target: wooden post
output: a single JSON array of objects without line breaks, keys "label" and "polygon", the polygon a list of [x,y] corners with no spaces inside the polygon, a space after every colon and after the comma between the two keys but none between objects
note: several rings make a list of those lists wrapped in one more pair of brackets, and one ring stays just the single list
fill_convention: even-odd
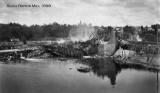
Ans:
[{"label": "wooden post", "polygon": [[159,42],[158,39],[160,38],[158,37],[159,35],[158,36],[159,32],[158,25],[157,27],[157,47]]},{"label": "wooden post", "polygon": [[160,51],[159,50],[159,30],[157,26],[157,45],[156,49],[157,47],[156,51],[158,48],[158,55]]},{"label": "wooden post", "polygon": [[158,70],[156,74],[157,74],[157,93],[159,93],[159,75]]}]

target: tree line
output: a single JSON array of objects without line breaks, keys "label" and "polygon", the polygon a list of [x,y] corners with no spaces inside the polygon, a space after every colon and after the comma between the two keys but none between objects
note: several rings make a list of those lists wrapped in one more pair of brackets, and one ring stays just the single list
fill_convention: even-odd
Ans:
[{"label": "tree line", "polygon": [[72,26],[70,25],[63,24],[63,25],[56,23],[45,25],[39,26],[41,25],[35,25],[29,26],[23,25],[16,23],[11,23],[7,24],[0,24],[0,41],[9,41],[11,39],[16,38],[20,40],[38,40],[43,39],[47,37],[58,38],[64,37],[68,37],[69,32]]},{"label": "tree line", "polygon": [[[70,32],[76,30],[81,25],[82,27],[82,25],[86,27],[93,27],[98,33],[96,34],[100,34],[104,33],[103,35],[106,37],[108,36],[111,31],[112,31],[114,27],[110,26],[92,26],[91,24],[87,25],[87,24],[74,25],[64,24],[60,24],[56,22],[55,22],[51,24],[39,25],[33,25],[29,26],[23,25],[16,23],[0,24],[0,41],[8,41],[14,38],[16,38],[22,41],[27,40],[38,40],[51,39],[53,40],[57,38],[66,38],[70,36]],[[159,24],[155,24],[150,26],[151,30],[150,28],[146,26],[140,26],[140,31],[137,32],[137,31],[136,27],[132,26],[126,26],[122,27],[123,29],[123,38],[126,39],[130,37],[130,36],[136,34],[134,33],[138,33],[142,38],[147,39],[148,39],[148,36],[152,36],[155,40],[156,39],[155,37],[157,34],[159,28],[160,30],[160,26]],[[109,38],[105,38],[107,39]]]}]

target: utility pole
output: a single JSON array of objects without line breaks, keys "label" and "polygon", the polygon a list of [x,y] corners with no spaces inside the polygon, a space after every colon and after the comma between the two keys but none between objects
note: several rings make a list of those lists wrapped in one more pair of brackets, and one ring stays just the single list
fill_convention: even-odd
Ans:
[{"label": "utility pole", "polygon": [[[160,24],[157,24],[157,42],[158,54],[159,52],[159,43],[158,45],[159,41],[159,37],[158,39],[159,34],[158,36],[160,29],[158,26]],[[157,73],[157,93],[159,93],[159,71],[157,71],[156,75]],[[157,0],[157,10],[158,8],[157,14],[159,15],[160,14],[159,11],[160,11],[159,8],[160,3],[159,0]]]},{"label": "utility pole", "polygon": [[157,93],[159,93],[159,72],[157,70],[157,78],[156,76],[157,80],[156,79],[157,82]]}]

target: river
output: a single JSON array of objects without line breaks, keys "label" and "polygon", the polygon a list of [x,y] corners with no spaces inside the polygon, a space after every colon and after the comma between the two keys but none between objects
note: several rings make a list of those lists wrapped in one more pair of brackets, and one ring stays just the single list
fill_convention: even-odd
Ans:
[{"label": "river", "polygon": [[0,64],[0,93],[160,93],[159,91],[160,85],[159,87],[160,74],[157,72],[153,70],[148,70],[144,68],[139,68],[128,66],[121,66],[117,64],[113,63],[113,60],[109,58],[105,59],[91,59],[87,60],[69,59],[59,58],[56,58],[52,59],[44,59],[34,60],[26,62],[18,63]]}]

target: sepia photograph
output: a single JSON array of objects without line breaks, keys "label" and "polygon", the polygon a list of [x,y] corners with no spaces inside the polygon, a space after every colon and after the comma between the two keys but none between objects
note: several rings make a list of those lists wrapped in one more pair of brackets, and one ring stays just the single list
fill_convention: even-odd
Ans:
[{"label": "sepia photograph", "polygon": [[160,93],[160,0],[0,0],[0,93]]}]

